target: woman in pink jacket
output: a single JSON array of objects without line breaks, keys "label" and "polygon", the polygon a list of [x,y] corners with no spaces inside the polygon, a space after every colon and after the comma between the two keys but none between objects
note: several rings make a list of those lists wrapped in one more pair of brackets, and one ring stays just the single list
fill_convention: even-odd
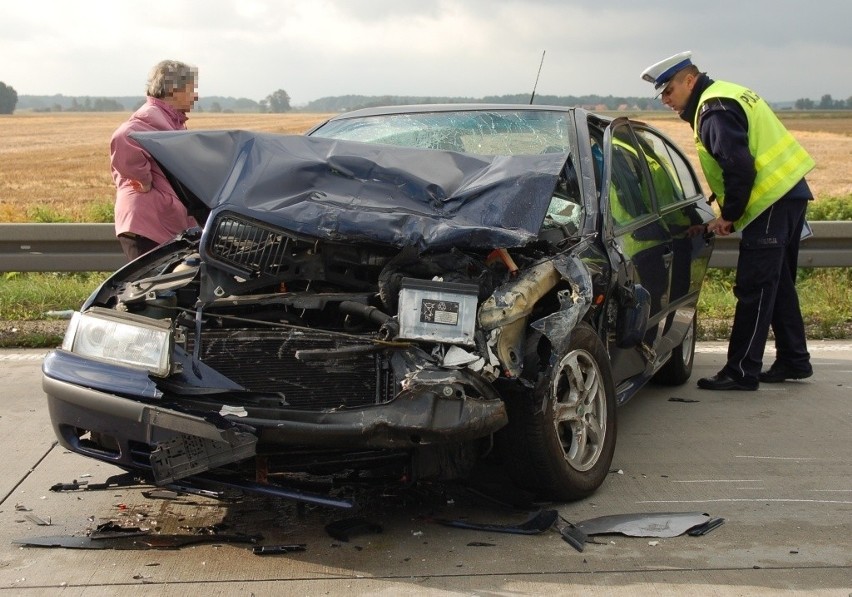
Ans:
[{"label": "woman in pink jacket", "polygon": [[110,144],[112,177],[116,186],[115,222],[116,234],[127,258],[131,260],[165,242],[184,230],[198,225],[177,196],[160,168],[151,157],[129,134],[135,132],[186,129],[187,114],[197,100],[197,69],[181,62],[166,60],[155,65],[149,76],[146,103],[113,133]]}]

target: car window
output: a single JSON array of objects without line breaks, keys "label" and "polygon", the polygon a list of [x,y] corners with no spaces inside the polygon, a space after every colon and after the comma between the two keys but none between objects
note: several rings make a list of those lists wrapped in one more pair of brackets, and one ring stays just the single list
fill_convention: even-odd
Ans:
[{"label": "car window", "polygon": [[488,155],[514,155],[571,152],[570,113],[563,111],[531,110],[462,110],[376,115],[330,121],[311,133],[311,136],[429,149],[436,149]]},{"label": "car window", "polygon": [[683,157],[663,138],[649,130],[639,130],[637,134],[648,164],[656,192],[658,201],[661,207],[696,196],[700,192],[692,175],[691,171]]},{"label": "car window", "polygon": [[644,177],[641,163],[642,155],[636,145],[627,125],[614,126],[611,151],[611,165],[610,208],[616,225],[622,226],[652,213],[654,209],[650,190]]}]

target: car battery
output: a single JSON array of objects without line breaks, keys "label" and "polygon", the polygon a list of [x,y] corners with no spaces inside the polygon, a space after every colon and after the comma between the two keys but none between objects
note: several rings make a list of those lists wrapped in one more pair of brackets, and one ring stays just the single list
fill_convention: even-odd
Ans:
[{"label": "car battery", "polygon": [[400,338],[453,344],[474,345],[474,336],[477,308],[478,286],[470,284],[402,278],[399,299],[399,308]]}]

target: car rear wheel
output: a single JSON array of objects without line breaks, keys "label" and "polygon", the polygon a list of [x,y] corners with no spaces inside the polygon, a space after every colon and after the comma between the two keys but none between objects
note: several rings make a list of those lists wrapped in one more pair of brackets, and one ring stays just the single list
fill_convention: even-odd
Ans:
[{"label": "car rear wheel", "polygon": [[514,479],[519,483],[551,499],[574,500],[589,496],[603,483],[612,460],[616,439],[615,395],[608,357],[600,340],[592,328],[581,323],[573,332],[567,349],[561,354],[552,355],[551,363],[539,378],[531,395],[516,395],[507,400],[509,423],[500,443]]},{"label": "car rear wheel", "polygon": [[672,386],[682,385],[688,381],[691,375],[693,366],[695,349],[697,338],[696,329],[697,315],[693,315],[693,318],[681,344],[674,349],[668,362],[661,368],[657,372],[653,377],[653,381],[661,385]]}]

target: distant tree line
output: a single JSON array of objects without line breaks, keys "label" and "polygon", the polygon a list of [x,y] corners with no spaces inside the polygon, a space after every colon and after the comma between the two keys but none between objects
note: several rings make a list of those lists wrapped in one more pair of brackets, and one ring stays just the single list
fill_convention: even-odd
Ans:
[{"label": "distant tree line", "polygon": [[[468,97],[424,96],[372,96],[352,95],[325,97],[310,102],[303,110],[307,112],[338,112],[385,105],[429,104],[440,103],[447,104],[470,103],[514,104],[530,104],[531,94],[509,94],[500,96]],[[581,106],[601,110],[660,110],[665,107],[658,99],[646,97],[608,96],[593,95],[575,96],[535,95],[534,105]]]},{"label": "distant tree line", "polygon": [[[16,108],[41,112],[117,112],[135,110],[145,102],[145,96],[104,97],[75,97],[58,94],[51,96],[18,95],[12,87],[0,81],[0,114],[11,114]],[[469,97],[384,95],[380,96],[348,95],[325,97],[312,101],[298,110],[305,112],[343,112],[363,108],[392,105],[427,104],[444,103],[448,104],[469,103],[518,104],[530,104],[530,94],[508,94],[499,96]],[[538,105],[579,106],[596,110],[625,111],[664,110],[663,104],[656,98],[645,97],[588,95],[574,96],[536,95],[533,102]],[[283,113],[293,110],[289,94],[284,89],[278,89],[260,101],[250,99],[218,96],[201,96],[194,109],[199,112],[228,113]],[[772,104],[775,109],[820,110],[833,110],[852,109],[852,96],[844,100],[835,100],[827,93],[819,101],[803,98],[790,102]]]},{"label": "distant tree line", "polygon": [[106,97],[98,97],[92,98],[87,96],[82,98],[71,98],[71,104],[65,108],[60,104],[54,104],[48,108],[36,108],[34,112],[124,112],[126,109],[123,104],[114,98]]},{"label": "distant tree line", "polygon": [[[145,101],[145,96],[103,97],[79,97],[59,95],[49,96],[37,96],[29,95],[15,96],[18,109],[29,110],[37,112],[116,112],[137,110]],[[194,108],[200,112],[204,111],[226,113],[266,112],[281,113],[292,110],[289,93],[280,88],[259,102],[252,99],[216,96],[201,97]],[[8,113],[14,111],[14,104]]]},{"label": "distant tree line", "polygon": [[813,110],[852,109],[852,96],[844,100],[834,100],[830,94],[827,94],[822,96],[818,103],[810,99],[806,98],[797,99],[794,103],[794,108],[802,110]]}]

